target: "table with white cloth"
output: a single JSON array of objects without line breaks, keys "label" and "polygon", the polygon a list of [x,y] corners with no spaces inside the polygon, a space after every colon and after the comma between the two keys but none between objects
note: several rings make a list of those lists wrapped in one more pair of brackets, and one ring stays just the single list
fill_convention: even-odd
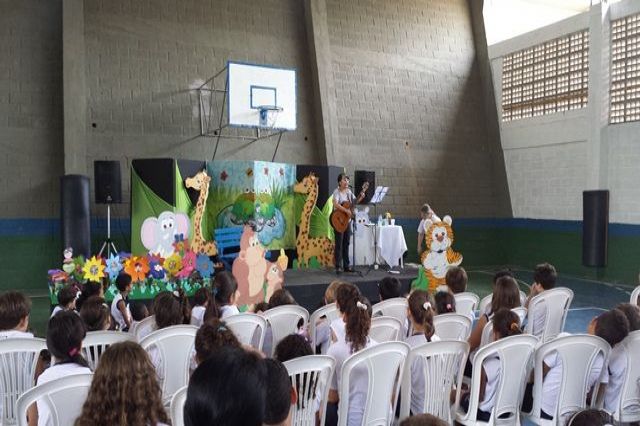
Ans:
[{"label": "table with white cloth", "polygon": [[[402,258],[403,254],[407,251],[407,247],[402,227],[395,225],[389,225],[379,226],[371,224],[363,224],[361,223],[356,225],[356,231],[353,233],[349,253],[350,260],[352,265],[370,265],[374,263],[374,235],[376,235],[378,243],[377,247],[378,263],[387,263],[390,267],[403,266]],[[355,242],[355,263],[353,258],[354,240]]]}]

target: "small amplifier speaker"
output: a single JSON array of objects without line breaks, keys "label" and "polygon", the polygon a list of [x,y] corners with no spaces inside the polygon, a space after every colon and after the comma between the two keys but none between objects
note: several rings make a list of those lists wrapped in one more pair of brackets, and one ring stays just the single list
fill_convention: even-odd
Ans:
[{"label": "small amplifier speaker", "polygon": [[101,204],[122,203],[120,161],[94,161],[95,202]]}]

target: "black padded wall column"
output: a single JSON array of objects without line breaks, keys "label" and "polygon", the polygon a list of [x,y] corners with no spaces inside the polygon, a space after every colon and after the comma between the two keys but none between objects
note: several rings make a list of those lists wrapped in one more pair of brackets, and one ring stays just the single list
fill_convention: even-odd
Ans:
[{"label": "black padded wall column", "polygon": [[82,254],[86,257],[90,256],[91,252],[90,211],[90,204],[89,177],[82,175],[66,175],[61,178],[61,224],[63,247],[72,247],[74,256]]},{"label": "black padded wall column", "polygon": [[609,190],[583,191],[583,265],[601,267],[606,266],[607,262],[608,243],[609,201]]}]

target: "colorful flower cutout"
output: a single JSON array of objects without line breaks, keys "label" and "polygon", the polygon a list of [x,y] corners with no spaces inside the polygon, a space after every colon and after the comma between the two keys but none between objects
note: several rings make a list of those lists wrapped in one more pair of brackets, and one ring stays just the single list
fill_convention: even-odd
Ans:
[{"label": "colorful flower cutout", "polygon": [[148,261],[146,257],[132,256],[125,263],[125,272],[131,276],[133,282],[144,281],[146,277],[150,270]]},{"label": "colorful flower cutout", "polygon": [[175,240],[173,244],[174,250],[174,251],[184,256],[184,252],[188,250],[189,248],[188,240],[185,240],[184,235],[182,234],[177,234],[174,236]]},{"label": "colorful flower cutout", "polygon": [[178,253],[174,253],[165,259],[163,266],[167,273],[171,276],[175,276],[182,268],[182,260]]},{"label": "colorful flower cutout", "polygon": [[102,263],[102,259],[94,256],[87,260],[82,268],[83,273],[86,280],[93,281],[99,281],[105,276],[104,272],[105,268],[104,264]]},{"label": "colorful flower cutout", "polygon": [[214,271],[214,265],[213,263],[206,254],[198,254],[196,261],[196,268],[202,278],[209,278],[213,275]]},{"label": "colorful flower cutout", "polygon": [[166,276],[165,270],[162,263],[163,259],[161,258],[155,258],[150,260],[149,264],[150,270],[149,275],[155,279],[162,279]]},{"label": "colorful flower cutout", "polygon": [[123,268],[120,256],[115,254],[111,254],[109,258],[106,261],[106,270],[111,280],[115,280]]},{"label": "colorful flower cutout", "polygon": [[181,278],[188,278],[196,267],[196,254],[192,251],[186,251],[182,259],[182,268],[176,275],[176,277]]}]

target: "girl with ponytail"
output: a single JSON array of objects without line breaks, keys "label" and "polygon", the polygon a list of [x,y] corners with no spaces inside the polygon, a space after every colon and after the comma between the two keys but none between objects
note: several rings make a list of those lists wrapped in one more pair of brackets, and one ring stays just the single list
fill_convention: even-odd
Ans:
[{"label": "girl with ponytail", "polygon": [[[499,358],[496,354],[495,356],[487,358],[483,361],[479,396],[480,402],[478,406],[477,419],[483,421],[489,421],[493,407],[495,403],[495,396],[500,383],[501,371]],[[506,308],[499,308],[492,316],[494,341],[497,341],[503,338],[522,334],[518,315]],[[469,393],[464,393],[461,399],[461,406],[466,410],[468,409],[469,399]]]},{"label": "girl with ponytail", "polygon": [[[358,351],[372,346],[377,343],[368,337],[371,325],[371,305],[368,300],[361,295],[345,299],[340,307],[345,325],[345,335],[344,340],[338,340],[329,347],[327,354],[334,357],[336,361],[336,366],[329,392],[328,402],[332,405],[332,409],[336,409],[339,401],[338,392],[338,381],[341,375],[341,370],[345,360]],[[366,370],[360,370],[356,368],[351,375],[351,383],[348,403],[349,407],[347,424],[352,425],[361,424],[365,406],[368,386],[368,379]],[[338,290],[338,296],[340,293],[341,286]]]},{"label": "girl with ponytail", "polygon": [[[38,377],[37,386],[59,378],[66,377],[70,375],[91,373],[87,362],[81,355],[82,342],[86,335],[85,325],[79,315],[72,311],[62,311],[51,318],[48,324],[46,341],[48,349],[52,356],[52,366],[47,369]],[[38,414],[38,425],[47,425],[52,424],[51,414],[48,407],[45,403],[38,401],[36,405]]]},{"label": "girl with ponytail", "polygon": [[346,312],[356,299],[361,296],[360,290],[354,284],[346,282],[341,282],[336,289],[336,306],[341,315],[342,316],[333,320],[330,325],[332,342],[343,341],[345,340],[345,326],[346,324],[344,319]]},{"label": "girl with ponytail", "polygon": [[[439,341],[440,339],[435,333],[435,328],[433,322],[433,318],[435,314],[429,293],[423,290],[415,290],[409,295],[407,314],[413,330],[412,335],[406,339],[406,343],[412,348],[423,344],[429,342]],[[411,367],[412,374],[411,413],[416,414],[423,413],[425,409],[423,405],[426,379],[422,371],[423,359],[416,359]]]},{"label": "girl with ponytail", "polygon": [[212,291],[214,299],[213,303],[209,303],[204,314],[204,322],[214,318],[225,319],[230,316],[240,313],[236,305],[236,301],[238,286],[236,279],[229,271],[222,271],[215,274]]}]

